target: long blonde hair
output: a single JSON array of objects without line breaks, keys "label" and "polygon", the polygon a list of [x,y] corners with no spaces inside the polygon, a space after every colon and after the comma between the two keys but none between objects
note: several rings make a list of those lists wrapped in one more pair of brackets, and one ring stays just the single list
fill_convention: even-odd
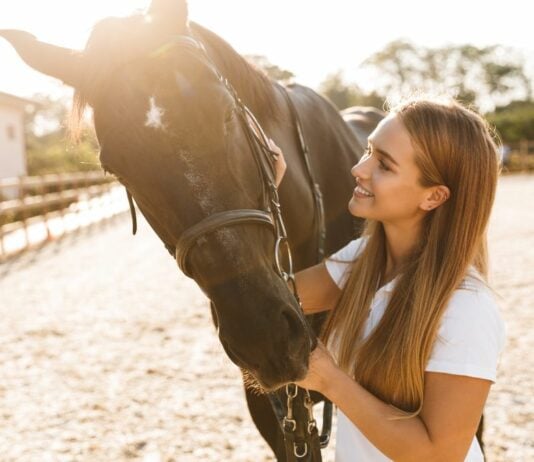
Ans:
[{"label": "long blonde hair", "polygon": [[470,265],[474,266],[486,281],[487,274],[486,230],[494,199],[499,171],[498,149],[491,130],[482,117],[454,101],[437,102],[428,100],[410,100],[392,109],[398,116],[411,137],[422,186],[446,185],[450,191],[450,198],[439,207],[426,215],[421,236],[410,257],[403,267],[381,321],[367,339],[361,340],[370,305],[385,271],[386,259],[386,239],[382,222],[367,221],[365,229],[366,244],[361,254],[351,265],[351,271],[338,304],[328,317],[322,335],[324,342],[335,340],[339,365],[374,395],[402,411],[400,416],[409,417],[418,415],[423,405],[424,372],[447,303],[466,275]]}]

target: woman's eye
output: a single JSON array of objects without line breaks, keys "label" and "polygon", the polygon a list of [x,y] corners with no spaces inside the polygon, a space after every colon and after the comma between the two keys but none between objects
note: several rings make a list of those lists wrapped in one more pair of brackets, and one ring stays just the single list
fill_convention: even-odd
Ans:
[{"label": "woman's eye", "polygon": [[379,168],[385,171],[389,171],[390,170],[385,163],[381,160],[379,162]]}]

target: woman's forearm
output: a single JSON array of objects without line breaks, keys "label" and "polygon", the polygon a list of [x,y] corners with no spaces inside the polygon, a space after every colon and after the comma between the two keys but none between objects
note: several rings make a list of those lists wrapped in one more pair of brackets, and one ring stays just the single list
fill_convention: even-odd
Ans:
[{"label": "woman's forearm", "polygon": [[341,370],[337,368],[330,377],[329,382],[322,391],[358,428],[379,450],[392,460],[400,462],[404,461],[439,460],[433,453],[433,446],[426,428],[421,418],[417,417],[399,420],[392,420],[391,417],[399,416],[399,412],[389,405],[378,399]]}]

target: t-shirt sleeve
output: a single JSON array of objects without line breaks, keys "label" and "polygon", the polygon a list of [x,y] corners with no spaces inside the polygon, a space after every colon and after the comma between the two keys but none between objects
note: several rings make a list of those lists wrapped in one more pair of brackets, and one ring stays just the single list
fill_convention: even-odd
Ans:
[{"label": "t-shirt sleeve", "polygon": [[333,254],[326,258],[324,262],[328,273],[339,288],[343,288],[350,272],[350,268],[352,263],[362,251],[365,243],[365,238],[360,238],[353,240]]},{"label": "t-shirt sleeve", "polygon": [[455,291],[445,311],[431,355],[425,370],[429,372],[437,372],[468,376],[485,379],[495,382],[496,378],[498,362],[505,343],[505,328],[504,323],[493,295],[488,288],[480,284],[478,288],[460,289]]}]

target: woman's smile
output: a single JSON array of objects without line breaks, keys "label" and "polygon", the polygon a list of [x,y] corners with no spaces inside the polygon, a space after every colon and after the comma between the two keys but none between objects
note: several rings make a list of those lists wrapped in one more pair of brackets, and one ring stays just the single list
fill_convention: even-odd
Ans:
[{"label": "woman's smile", "polygon": [[358,198],[370,198],[375,196],[372,194],[361,186],[362,185],[357,185],[354,191],[353,195]]}]

